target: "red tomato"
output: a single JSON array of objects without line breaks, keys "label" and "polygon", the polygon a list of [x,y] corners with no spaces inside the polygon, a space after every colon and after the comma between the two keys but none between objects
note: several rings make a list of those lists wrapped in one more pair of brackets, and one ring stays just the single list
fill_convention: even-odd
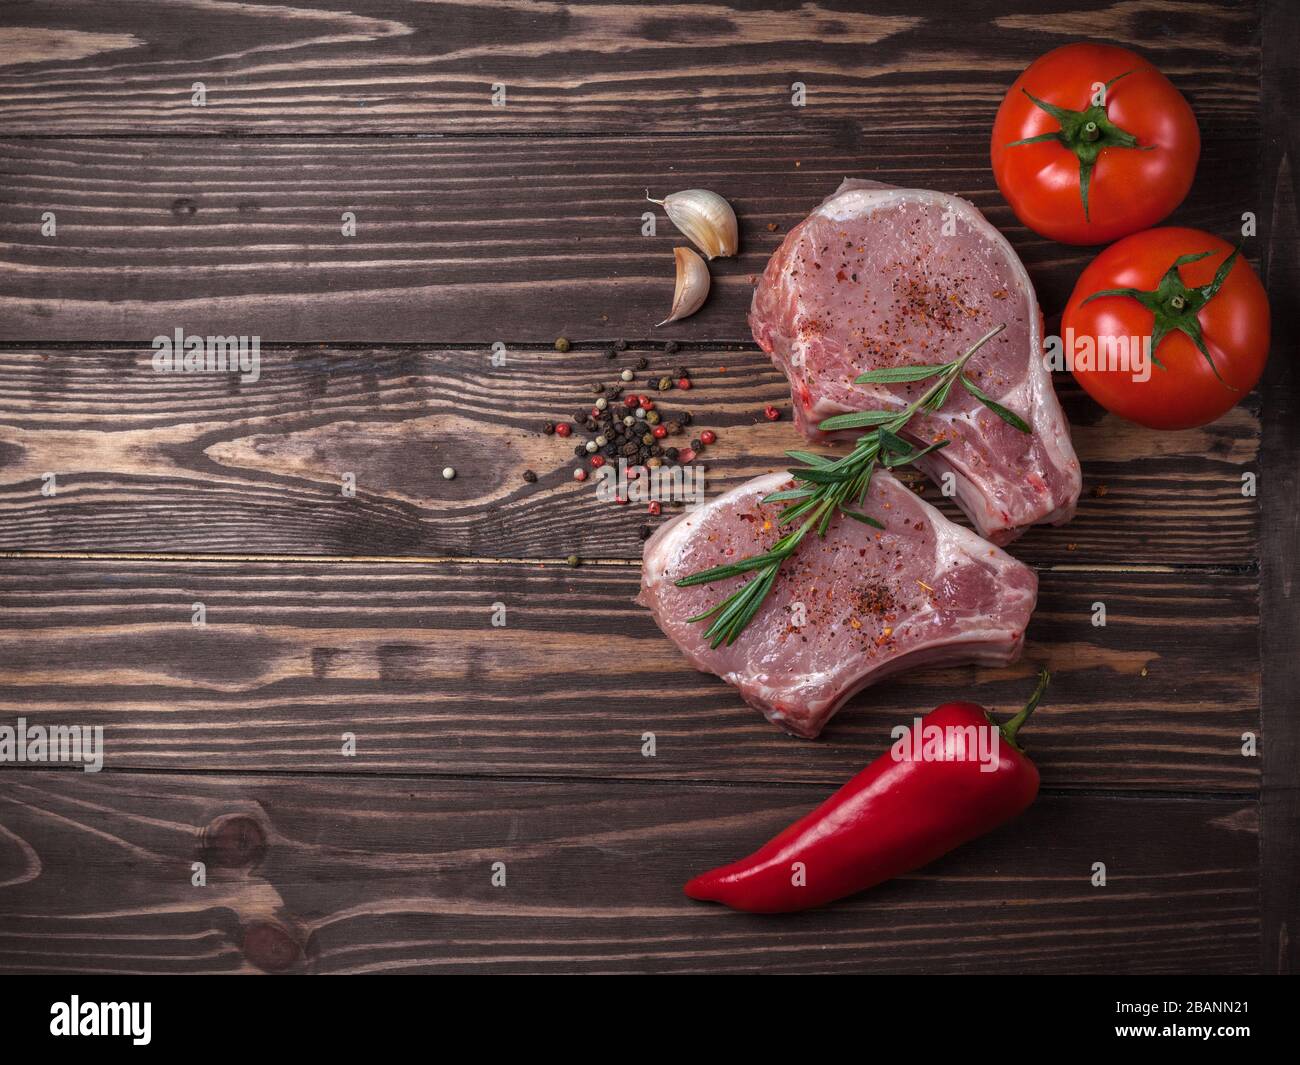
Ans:
[{"label": "red tomato", "polygon": [[[1020,220],[1041,235],[1070,244],[1103,244],[1159,223],[1179,205],[1191,186],[1200,150],[1199,130],[1193,112],[1179,91],[1147,60],[1123,48],[1079,43],[1058,48],[1033,62],[1012,86],[998,109],[991,140],[992,164],[998,187]],[[1102,106],[1092,103],[1103,85]]]},{"label": "red tomato", "polygon": [[[1238,255],[1216,291],[1212,289],[1219,269],[1233,255],[1233,246],[1216,236],[1191,228],[1169,227],[1144,231],[1116,243],[1097,256],[1080,277],[1063,314],[1061,331],[1067,353],[1078,355],[1083,337],[1098,345],[1102,338],[1153,337],[1153,331],[1165,333],[1151,353],[1162,366],[1151,366],[1148,380],[1136,381],[1132,372],[1114,368],[1073,366],[1074,376],[1089,395],[1112,413],[1154,429],[1181,429],[1207,424],[1228,411],[1256,385],[1263,371],[1270,343],[1269,303],[1263,286],[1245,258]],[[1200,333],[1206,350],[1203,354],[1185,328]],[[1179,258],[1209,252],[1208,256],[1174,267]],[[1132,294],[1093,297],[1095,293],[1119,288]]]}]

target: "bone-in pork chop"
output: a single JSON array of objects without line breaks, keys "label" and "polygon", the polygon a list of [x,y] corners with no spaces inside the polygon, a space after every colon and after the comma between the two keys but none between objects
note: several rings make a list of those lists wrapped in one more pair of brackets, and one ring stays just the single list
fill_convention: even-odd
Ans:
[{"label": "bone-in pork chop", "polygon": [[886,526],[883,531],[839,514],[822,539],[810,534],[783,567],[771,593],[733,644],[712,649],[704,635],[708,623],[687,622],[735,590],[750,575],[688,588],[675,587],[675,579],[767,550],[779,535],[777,520],[784,503],[761,504],[763,497],[793,482],[786,473],[755,478],[661,527],[645,546],[640,602],[651,610],[660,627],[698,669],[719,675],[772,722],[800,736],[815,737],[843,703],[857,691],[906,667],[973,662],[1002,665],[1017,659],[1036,599],[1037,581],[1033,571],[963,527],[954,524],[886,471],[877,470],[863,511]]},{"label": "bone-in pork chop", "polygon": [[1082,479],[1067,425],[1042,358],[1042,318],[1028,274],[1010,245],[973,205],[957,196],[859,181],[847,181],[792,231],[771,258],[754,295],[749,318],[753,336],[789,379],[797,427],[812,440],[825,439],[816,426],[828,416],[854,411],[903,407],[932,383],[855,385],[854,378],[868,370],[912,364],[940,364],[954,360],[997,324],[1006,327],[969,362],[966,373],[980,389],[1025,420],[1033,431],[1027,435],[999,418],[959,386],[939,413],[913,418],[908,436],[925,443],[947,438],[948,445],[917,463],[937,484],[946,484],[983,537],[1007,544],[1033,523],[1062,523],[1073,517]]}]

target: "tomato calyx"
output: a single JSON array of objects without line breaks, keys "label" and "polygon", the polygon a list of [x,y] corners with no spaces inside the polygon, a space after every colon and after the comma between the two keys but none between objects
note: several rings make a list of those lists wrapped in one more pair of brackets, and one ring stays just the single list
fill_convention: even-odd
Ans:
[{"label": "tomato calyx", "polygon": [[1208,363],[1215,376],[1225,387],[1233,391],[1240,391],[1224,381],[1205,344],[1197,314],[1220,290],[1243,248],[1239,244],[1219,267],[1209,284],[1197,287],[1187,287],[1179,273],[1179,267],[1201,260],[1211,255],[1212,251],[1180,255],[1167,270],[1154,290],[1147,291],[1134,288],[1098,290],[1083,300],[1084,304],[1105,296],[1121,296],[1135,299],[1154,315],[1151,339],[1151,360],[1158,368],[1166,369],[1157,356],[1158,348],[1166,336],[1175,330],[1181,332],[1191,340]]},{"label": "tomato calyx", "polygon": [[[1006,147],[1012,147],[1055,140],[1076,155],[1080,168],[1080,189],[1085,220],[1091,221],[1089,211],[1089,193],[1091,176],[1100,153],[1107,148],[1122,148],[1146,151],[1153,150],[1154,145],[1140,146],[1136,137],[1110,120],[1104,103],[1094,104],[1083,110],[1073,110],[1048,103],[1034,96],[1022,87],[1022,91],[1033,104],[1056,119],[1060,125],[1058,130],[1011,142]],[[1127,71],[1105,83],[1101,93],[1102,101],[1112,85],[1133,71]]]}]

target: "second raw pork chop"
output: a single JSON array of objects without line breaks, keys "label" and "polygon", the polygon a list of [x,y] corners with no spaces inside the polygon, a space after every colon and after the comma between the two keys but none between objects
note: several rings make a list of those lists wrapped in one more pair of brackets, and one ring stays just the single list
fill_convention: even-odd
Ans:
[{"label": "second raw pork chop", "polygon": [[844,702],[857,691],[907,667],[969,663],[1006,664],[1017,659],[1036,599],[1037,581],[1033,571],[963,527],[954,524],[891,475],[877,471],[863,511],[886,525],[883,531],[839,514],[823,539],[810,534],[783,567],[771,593],[733,645],[711,649],[704,635],[708,623],[687,623],[736,589],[750,575],[688,588],[675,587],[674,580],[766,550],[778,538],[777,519],[785,504],[761,504],[763,497],[792,483],[788,474],[776,473],[753,479],[663,526],[645,545],[640,603],[650,608],[659,626],[698,669],[719,675],[772,722],[802,737],[815,737]]},{"label": "second raw pork chop", "polygon": [[869,369],[952,362],[995,325],[1006,327],[969,362],[967,376],[986,393],[1024,419],[1033,431],[1028,435],[1005,423],[959,386],[937,414],[914,417],[907,434],[926,443],[946,438],[948,445],[917,463],[942,486],[950,473],[953,494],[983,537],[1007,544],[1033,523],[1062,523],[1073,516],[1082,480],[1065,418],[1042,360],[1042,318],[1028,274],[1009,244],[975,207],[957,196],[861,181],[847,181],[792,231],[771,258],[753,297],[749,321],[755,339],[789,379],[797,427],[812,440],[825,438],[816,427],[827,417],[852,411],[901,408],[933,383],[855,385],[855,378]]}]

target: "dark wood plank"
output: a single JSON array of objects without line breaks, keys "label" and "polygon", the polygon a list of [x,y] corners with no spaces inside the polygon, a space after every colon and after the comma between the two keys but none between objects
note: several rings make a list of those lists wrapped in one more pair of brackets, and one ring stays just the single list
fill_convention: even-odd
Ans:
[{"label": "dark wood plank", "polygon": [[[794,130],[839,122],[944,131],[988,120],[1006,88],[1035,56],[1079,37],[1141,47],[1190,98],[1204,127],[1228,127],[1258,121],[1259,22],[1256,4],[1080,1],[1050,10],[1032,0],[942,8],[895,0],[870,3],[730,0],[644,4],[599,2],[418,2],[414,0],[297,0],[250,5],[118,0],[110,6],[82,2],[6,5],[0,27],[5,69],[0,82],[0,127],[9,132],[256,131],[442,132],[464,130]],[[807,84],[807,106],[791,107],[791,85]],[[492,107],[492,85],[507,83],[506,107]],[[206,107],[192,105],[193,83],[207,85]]]},{"label": "dark wood plank", "polygon": [[[148,341],[181,327],[192,333],[259,335],[263,342],[476,343],[660,337],[699,341],[750,342],[745,318],[753,280],[785,234],[849,174],[968,196],[1010,237],[1029,267],[1047,316],[1058,315],[1092,250],[1060,246],[1020,227],[996,189],[988,164],[988,120],[930,140],[908,133],[842,131],[781,136],[440,138],[434,139],[81,139],[0,140],[0,341]],[[712,265],[713,293],[700,314],[659,331],[674,289],[671,247],[685,241],[660,214],[655,238],[641,236],[645,188],[661,193],[692,186],[710,187],[732,199],[742,220],[741,255]],[[1236,230],[1242,212],[1259,208],[1251,181],[1241,181],[1242,160],[1258,158],[1258,139],[1246,125],[1206,139],[1195,187],[1172,221],[1215,231]],[[357,213],[357,236],[341,235],[345,211]],[[42,214],[55,213],[57,236],[41,236]]]},{"label": "dark wood plank", "polygon": [[[1002,671],[969,667],[910,672],[856,696],[819,742],[795,741],[776,730],[717,678],[694,671],[633,600],[640,574],[631,566],[402,565],[0,560],[0,719],[104,726],[109,768],[507,774],[680,780],[841,782],[886,748],[892,727],[957,696],[1009,711],[1023,702],[1042,663],[1056,676],[1027,742],[1048,786],[1246,792],[1258,786],[1258,760],[1241,754],[1242,732],[1258,730],[1257,590],[1253,576],[1044,573],[1024,661]],[[1106,627],[1091,624],[1095,602],[1107,604]],[[195,602],[206,605],[206,628],[191,625]],[[356,756],[341,753],[346,731],[357,734]],[[656,734],[656,756],[641,754],[646,731]],[[491,624],[498,602],[505,607],[504,627]]]},{"label": "dark wood plank", "polygon": [[1261,640],[1263,679],[1260,716],[1271,740],[1262,748],[1264,790],[1261,803],[1261,904],[1263,916],[1262,971],[1273,973],[1300,972],[1300,789],[1297,785],[1297,767],[1300,763],[1300,720],[1296,713],[1296,692],[1300,690],[1300,657],[1295,653],[1300,634],[1300,590],[1295,583],[1300,567],[1300,531],[1296,502],[1300,492],[1297,457],[1300,452],[1300,380],[1295,367],[1300,348],[1296,293],[1300,286],[1300,126],[1300,110],[1296,104],[1300,81],[1295,44],[1300,37],[1300,12],[1293,3],[1271,2],[1266,5],[1266,92],[1269,133],[1265,158],[1263,199],[1267,246],[1264,275],[1272,306],[1273,354],[1266,372],[1261,488],[1262,503]]},{"label": "dark wood plank", "polygon": [[[679,887],[690,875],[749,850],[821,799],[825,790],[555,783],[106,774],[0,771],[0,968],[13,972],[179,973],[275,970],[323,973],[402,972],[954,972],[1232,973],[1252,971],[1258,958],[1256,810],[1252,802],[1043,796],[1023,818],[915,873],[822,911],[780,918],[743,915],[686,900]],[[207,887],[191,887],[193,861],[207,862]],[[505,862],[506,887],[490,886],[493,862]],[[1107,887],[1089,883],[1094,862],[1106,863]]]},{"label": "dark wood plank", "polygon": [[[692,370],[695,388],[656,395],[665,411],[690,410],[698,428],[717,429],[719,441],[702,454],[710,493],[789,463],[782,452],[800,442],[789,421],[786,381],[760,352],[694,348],[667,355],[659,345],[607,360],[600,351],[510,349],[505,367],[492,367],[487,349],[454,351],[301,349],[264,351],[261,381],[245,386],[232,376],[154,373],[148,350],[0,351],[0,549],[355,555],[640,558],[640,526],[651,521],[643,507],[599,502],[593,482],[574,483],[573,442],[541,434],[541,423],[591,408],[591,382],[618,383],[619,371],[644,355],[651,364],[628,389],[639,389],[683,363]],[[1057,376],[1086,476],[1078,517],[1059,529],[1035,529],[1013,547],[1019,558],[1039,564],[1250,566],[1256,559],[1256,498],[1242,496],[1242,474],[1256,471],[1257,397],[1203,430],[1155,434],[1105,414],[1064,375]],[[786,420],[768,424],[761,412],[769,402],[788,412]],[[356,497],[341,495],[343,473],[356,474]],[[964,520],[931,485],[925,496]],[[43,495],[46,473],[56,474],[57,495]],[[454,482],[439,476],[445,464],[459,470]],[[537,484],[524,483],[525,468],[539,473]]]}]

